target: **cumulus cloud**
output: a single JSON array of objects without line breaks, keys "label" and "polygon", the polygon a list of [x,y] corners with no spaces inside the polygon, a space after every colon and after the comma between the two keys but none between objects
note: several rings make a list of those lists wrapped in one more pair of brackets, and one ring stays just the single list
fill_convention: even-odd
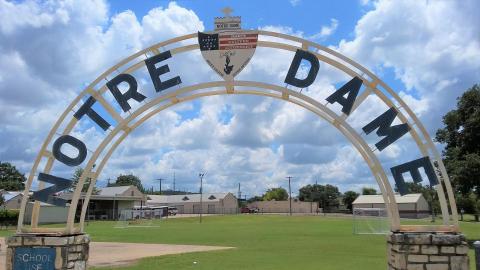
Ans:
[{"label": "cumulus cloud", "polygon": [[[404,83],[406,89],[397,89],[420,115],[429,128],[430,132],[434,132],[441,122],[441,116],[455,105],[453,100],[469,87],[478,81],[480,73],[480,33],[477,28],[480,23],[476,11],[480,10],[480,3],[476,1],[415,1],[376,1],[372,10],[366,13],[357,23],[355,29],[355,38],[351,40],[342,40],[336,49],[378,72],[384,69],[393,69],[396,77]],[[425,110],[430,113],[424,115]]]},{"label": "cumulus cloud", "polygon": [[[1,137],[5,146],[0,149],[1,159],[17,162],[28,160],[20,169],[27,171],[33,161],[33,157],[40,147],[42,141],[59,115],[87,83],[91,81],[108,67],[114,64],[119,60],[150,44],[154,38],[166,39],[203,29],[203,24],[192,11],[180,7],[172,1],[166,8],[159,7],[152,10],[139,21],[134,13],[128,10],[110,17],[107,2],[100,1],[51,1],[45,2],[25,1],[20,3],[0,1],[0,15],[3,21],[0,28],[0,76],[2,83],[0,87],[0,119],[2,124]],[[153,25],[160,22],[164,28],[158,29]],[[184,27],[176,26],[183,23]],[[27,154],[24,149],[30,149]]]},{"label": "cumulus cloud", "polygon": [[[357,189],[364,185],[374,186],[375,182],[364,161],[339,131],[311,112],[288,103],[268,98],[247,96],[215,96],[201,99],[193,103],[181,104],[160,113],[135,130],[116,150],[100,177],[101,183],[122,173],[136,173],[147,187],[154,185],[153,179],[160,177],[171,179],[175,170],[178,188],[197,191],[198,171],[206,171],[206,191],[235,191],[238,182],[242,182],[244,193],[251,195],[262,193],[266,188],[285,185],[285,175],[295,175],[294,190],[302,185],[316,182],[338,184],[342,190]],[[155,43],[178,36],[208,29],[195,13],[173,2],[164,7],[153,8],[142,17],[128,10],[112,15],[105,1],[0,2],[0,40],[0,120],[2,124],[1,134],[0,159],[12,161],[25,171],[29,169],[44,137],[60,113],[82,88],[107,68],[130,54]],[[357,23],[352,37],[331,46],[380,73],[386,69],[393,69],[396,76],[404,85],[404,89],[396,89],[401,96],[425,122],[439,124],[438,118],[452,105],[451,99],[479,77],[478,20],[471,11],[478,10],[478,4],[472,0],[461,6],[456,2],[379,1],[367,4],[371,8]],[[237,79],[282,84],[294,52],[257,48],[256,55]],[[175,61],[168,62],[172,75],[180,74],[184,85],[220,79],[207,65],[198,51],[175,56]],[[349,79],[341,72],[322,62],[316,82],[307,89],[295,89],[324,103],[324,99]],[[384,168],[417,157],[414,143],[403,140],[378,153]],[[357,131],[387,108],[371,95],[347,120]],[[263,30],[279,32],[309,39],[323,39],[334,34],[339,24],[338,19],[331,19],[330,24],[321,27],[318,33],[308,36],[300,30],[285,26],[262,26]],[[75,135],[89,142],[89,150],[99,144],[104,133],[86,119],[75,130]],[[146,70],[136,71],[142,91],[150,98],[155,94]],[[378,137],[372,134],[364,137],[373,149]],[[327,105],[331,109],[339,113],[339,105]],[[113,101],[109,93],[106,99]]]},{"label": "cumulus cloud", "polygon": [[295,7],[296,6],[301,3],[301,0],[291,0],[289,1],[291,5]]},{"label": "cumulus cloud", "polygon": [[326,26],[322,26],[320,32],[317,33],[313,35],[309,36],[309,39],[323,39],[334,34],[339,24],[338,20],[333,18],[330,21],[330,25]]}]

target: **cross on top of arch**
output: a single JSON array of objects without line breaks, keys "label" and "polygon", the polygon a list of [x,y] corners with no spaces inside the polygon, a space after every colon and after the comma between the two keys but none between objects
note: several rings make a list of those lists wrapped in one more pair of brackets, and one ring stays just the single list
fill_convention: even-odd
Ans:
[{"label": "cross on top of arch", "polygon": [[221,10],[222,12],[223,13],[224,13],[226,17],[230,17],[230,15],[233,11],[234,10],[229,7],[226,7]]}]

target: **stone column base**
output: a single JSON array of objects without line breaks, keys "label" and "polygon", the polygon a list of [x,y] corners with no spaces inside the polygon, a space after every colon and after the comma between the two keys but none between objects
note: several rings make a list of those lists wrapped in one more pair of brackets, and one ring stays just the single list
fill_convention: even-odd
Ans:
[{"label": "stone column base", "polygon": [[392,232],[387,237],[388,270],[469,270],[469,266],[468,247],[465,236],[461,234],[451,233],[429,233],[397,232]]},{"label": "stone column base", "polygon": [[21,269],[25,269],[34,270],[38,269],[72,270],[82,270],[87,269],[87,263],[89,252],[89,246],[90,240],[89,236],[85,234],[58,236],[27,234],[19,234],[7,238],[6,243],[7,248],[6,257],[6,270]]}]

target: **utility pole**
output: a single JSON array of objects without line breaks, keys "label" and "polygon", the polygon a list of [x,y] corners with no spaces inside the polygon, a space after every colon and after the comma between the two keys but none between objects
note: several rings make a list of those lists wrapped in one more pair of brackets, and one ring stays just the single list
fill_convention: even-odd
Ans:
[{"label": "utility pole", "polygon": [[288,179],[289,183],[289,214],[291,217],[292,213],[292,205],[291,190],[291,179],[292,177],[290,176],[285,177]]},{"label": "utility pole", "polygon": [[202,206],[203,202],[203,197],[202,199],[203,191],[203,178],[205,174],[206,173],[199,173],[200,183],[200,214],[199,219],[200,223],[202,223],[202,219],[203,205]]},{"label": "utility pole", "polygon": [[237,214],[240,213],[240,208],[241,192],[241,185],[239,181],[238,185],[238,189],[237,202]]},{"label": "utility pole", "polygon": [[162,181],[166,179],[160,178],[159,178],[155,180],[159,181],[159,195],[161,195],[162,191]]},{"label": "utility pole", "polygon": [[175,184],[176,179],[175,178],[175,170],[173,173],[173,191],[175,192],[176,189]]}]

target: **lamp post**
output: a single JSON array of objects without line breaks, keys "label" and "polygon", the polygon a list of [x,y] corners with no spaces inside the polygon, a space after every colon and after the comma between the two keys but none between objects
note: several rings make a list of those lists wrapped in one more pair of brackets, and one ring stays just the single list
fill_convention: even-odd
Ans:
[{"label": "lamp post", "polygon": [[200,183],[200,211],[199,222],[202,223],[202,219],[203,205],[203,195],[202,197],[203,193],[203,178],[205,174],[206,173],[199,173]]},{"label": "lamp post", "polygon": [[292,177],[290,176],[285,177],[288,179],[289,185],[289,214],[291,217],[292,213],[292,205],[291,190],[291,179]]}]

